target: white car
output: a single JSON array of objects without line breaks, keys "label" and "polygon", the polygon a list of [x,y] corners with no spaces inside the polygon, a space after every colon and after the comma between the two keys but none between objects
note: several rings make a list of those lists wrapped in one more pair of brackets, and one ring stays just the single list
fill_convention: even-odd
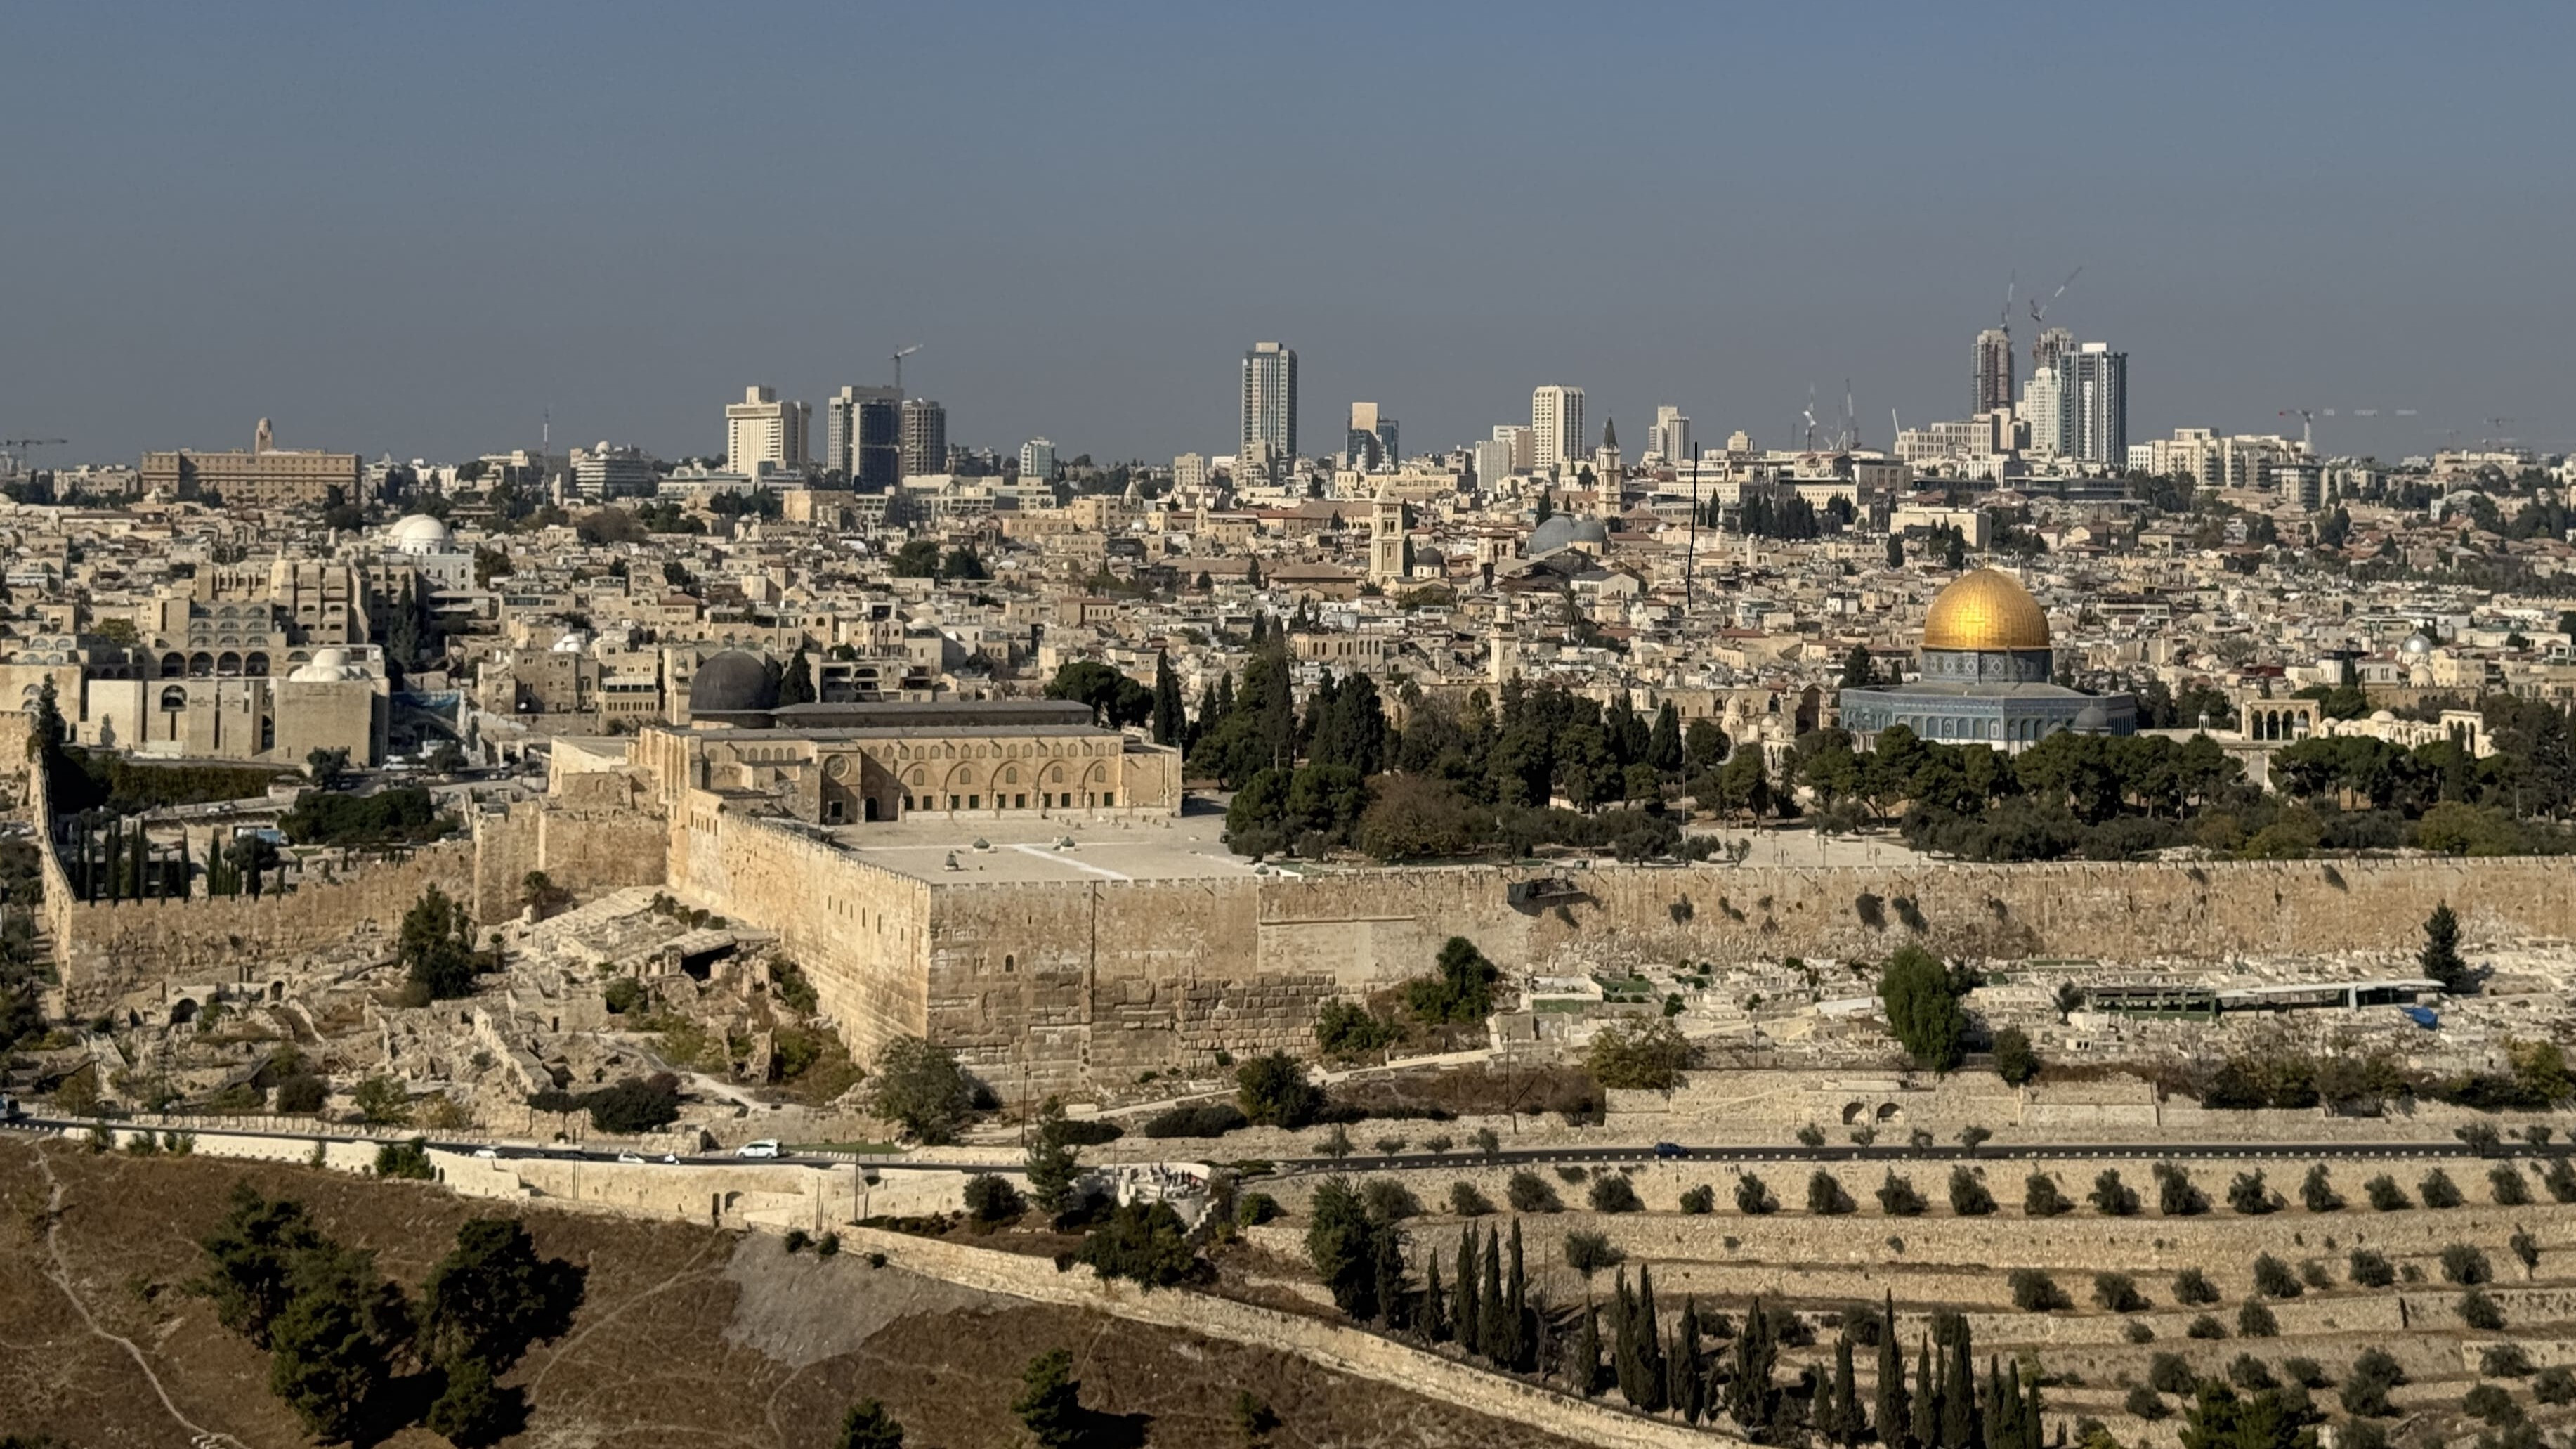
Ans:
[{"label": "white car", "polygon": [[475,1159],[493,1160],[498,1158],[499,1154],[496,1149],[490,1146],[482,1146],[474,1149],[471,1155]]},{"label": "white car", "polygon": [[773,1159],[782,1157],[784,1153],[781,1143],[775,1139],[761,1139],[746,1143],[737,1148],[734,1155],[738,1158],[755,1159]]},{"label": "white car", "polygon": [[681,1160],[674,1154],[670,1153],[666,1153],[658,1160],[664,1164],[676,1164]]},{"label": "white car", "polygon": [[627,1151],[620,1151],[615,1158],[616,1162],[622,1164],[642,1164],[645,1160],[641,1155]]}]

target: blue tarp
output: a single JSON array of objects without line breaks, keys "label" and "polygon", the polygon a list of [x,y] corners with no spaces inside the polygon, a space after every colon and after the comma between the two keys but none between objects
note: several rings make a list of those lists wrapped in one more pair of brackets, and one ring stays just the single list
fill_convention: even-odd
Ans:
[{"label": "blue tarp", "polygon": [[2432,1009],[2420,1006],[2411,1006],[2400,1009],[2418,1026],[2429,1030],[2439,1028],[2439,1017]]}]

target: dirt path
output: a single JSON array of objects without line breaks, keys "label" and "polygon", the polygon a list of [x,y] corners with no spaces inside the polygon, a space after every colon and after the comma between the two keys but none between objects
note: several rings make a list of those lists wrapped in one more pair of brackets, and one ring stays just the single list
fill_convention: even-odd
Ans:
[{"label": "dirt path", "polygon": [[45,1238],[50,1264],[45,1273],[63,1293],[92,1334],[121,1348],[151,1385],[169,1416],[188,1432],[196,1449],[220,1445],[238,1449],[249,1449],[233,1436],[205,1429],[181,1411],[137,1344],[102,1327],[75,1289],[67,1261],[63,1257],[58,1239],[65,1189],[43,1148],[36,1148],[33,1154],[49,1186]]}]

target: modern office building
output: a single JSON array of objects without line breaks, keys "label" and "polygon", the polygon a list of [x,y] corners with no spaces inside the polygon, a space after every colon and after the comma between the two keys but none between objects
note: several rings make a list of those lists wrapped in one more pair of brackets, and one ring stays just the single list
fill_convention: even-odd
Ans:
[{"label": "modern office building", "polygon": [[2067,430],[2064,388],[2061,381],[2064,366],[2062,360],[2035,367],[2024,384],[2017,414],[2028,430],[2023,445],[2035,453],[2062,455],[2072,450]]},{"label": "modern office building", "polygon": [[856,487],[870,492],[893,486],[900,475],[900,391],[894,388],[845,386],[826,404],[827,424],[822,467],[840,472]]},{"label": "modern office building", "polygon": [[1266,445],[1268,456],[1278,464],[1296,458],[1298,450],[1297,353],[1277,342],[1259,342],[1244,355],[1242,372],[1240,454],[1253,455],[1257,444]]},{"label": "modern office building", "polygon": [[1205,488],[1209,482],[1211,471],[1207,457],[1194,452],[1175,456],[1173,467],[1173,488],[1175,493],[1191,493]]},{"label": "modern office building", "polygon": [[1400,463],[1397,420],[1383,414],[1375,402],[1357,402],[1351,405],[1344,450],[1347,466],[1364,471],[1378,471],[1396,468]]},{"label": "modern office building", "polygon": [[1547,385],[1533,390],[1531,429],[1534,437],[1535,467],[1578,462],[1587,454],[1584,420],[1584,392],[1579,386]]},{"label": "modern office building", "polygon": [[357,454],[282,450],[274,447],[270,421],[264,418],[256,425],[254,447],[250,452],[170,450],[144,453],[139,470],[142,489],[175,498],[185,489],[218,495],[229,506],[258,508],[324,504],[333,486],[341,489],[343,501],[359,502],[362,471]]},{"label": "modern office building", "polygon": [[2009,330],[1988,327],[1977,335],[1974,352],[1974,404],[1970,413],[1983,413],[2010,406],[2014,396],[2014,358]]},{"label": "modern office building", "polygon": [[658,474],[654,459],[638,448],[613,446],[603,440],[594,449],[575,449],[571,460],[574,489],[582,498],[600,500],[651,495],[656,489]]},{"label": "modern office building", "polygon": [[1047,482],[1053,479],[1057,465],[1056,450],[1051,440],[1042,437],[1031,439],[1024,443],[1019,454],[1018,476],[1025,481]]},{"label": "modern office building", "polygon": [[1656,421],[1648,446],[1668,464],[1685,464],[1690,460],[1692,444],[1691,419],[1674,406],[1666,405],[1658,407]]},{"label": "modern office building", "polygon": [[1501,424],[1494,427],[1491,434],[1494,440],[1506,444],[1510,450],[1510,473],[1525,475],[1537,466],[1536,432],[1527,425]]},{"label": "modern office building", "polygon": [[782,471],[802,470],[807,460],[807,437],[810,409],[806,403],[780,400],[772,387],[754,386],[746,388],[743,401],[726,407],[729,471],[755,476],[763,466]]},{"label": "modern office building", "polygon": [[901,470],[904,477],[936,475],[948,470],[948,449],[944,406],[933,400],[915,398],[905,400],[901,406]]},{"label": "modern office building", "polygon": [[2071,440],[2068,452],[2084,461],[2124,467],[2127,455],[2127,354],[2111,351],[2106,343],[2086,343],[2060,362],[2063,410]]}]

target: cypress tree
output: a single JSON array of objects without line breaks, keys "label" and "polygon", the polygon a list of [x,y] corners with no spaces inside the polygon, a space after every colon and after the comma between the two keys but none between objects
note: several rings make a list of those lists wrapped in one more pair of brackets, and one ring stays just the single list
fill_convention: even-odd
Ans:
[{"label": "cypress tree", "polygon": [[131,838],[130,883],[130,899],[142,900],[147,896],[147,876],[149,868],[149,836],[139,820]]},{"label": "cypress tree", "polygon": [[1910,1404],[1904,1381],[1904,1362],[1897,1336],[1891,1291],[1887,1297],[1879,1338],[1876,1383],[1877,1410],[1875,1418],[1881,1440],[1891,1449],[1902,1449],[1907,1442],[1911,1424]]},{"label": "cypress tree", "polygon": [[1379,1225],[1375,1231],[1374,1276],[1379,1322],[1391,1332],[1406,1328],[1404,1269],[1399,1242],[1399,1234],[1392,1223]]},{"label": "cypress tree", "polygon": [[1941,1380],[1935,1373],[1931,1340],[1927,1337],[1920,1341],[1914,1386],[1910,1441],[1915,1449],[1932,1449],[1938,1442],[1941,1420]]},{"label": "cypress tree", "polygon": [[1701,1332],[1694,1298],[1687,1295],[1668,1360],[1668,1402],[1687,1423],[1698,1423],[1706,1409],[1702,1371]]},{"label": "cypress tree", "polygon": [[1473,1227],[1463,1227],[1457,1255],[1454,1323],[1456,1340],[1469,1354],[1479,1353],[1482,1347],[1482,1319],[1478,1297],[1477,1256]]},{"label": "cypress tree", "polygon": [[1867,1428],[1867,1421],[1858,1396],[1852,1342],[1846,1331],[1838,1338],[1833,1389],[1835,1420],[1829,1431],[1832,1437],[1844,1445],[1857,1445]]},{"label": "cypress tree", "polygon": [[1735,1341],[1734,1373],[1728,1384],[1727,1410],[1740,1426],[1749,1431],[1763,1430],[1770,1424],[1772,1399],[1772,1375],[1776,1360],[1771,1321],[1761,1297],[1757,1295],[1748,1309],[1743,1329]]},{"label": "cypress tree", "polygon": [[2040,1375],[2035,1371],[2026,1382],[2024,1388],[2024,1402],[2021,1417],[2021,1442],[2017,1449],[2042,1449],[2043,1415]]},{"label": "cypress tree", "polygon": [[1644,1391],[1639,1387],[1640,1365],[1635,1349],[1637,1312],[1635,1299],[1622,1267],[1617,1274],[1611,1309],[1612,1345],[1611,1358],[1614,1380],[1621,1394],[1633,1407]]},{"label": "cypress tree", "polygon": [[1594,1396],[1599,1390],[1602,1345],[1599,1328],[1597,1308],[1587,1302],[1572,1357],[1571,1371],[1576,1393],[1587,1398]]},{"label": "cypress tree", "polygon": [[1158,650],[1156,657],[1156,672],[1153,709],[1151,717],[1153,739],[1156,744],[1169,746],[1180,743],[1185,730],[1183,699],[1176,675],[1172,670],[1167,652]]},{"label": "cypress tree", "polygon": [[1426,1282],[1419,1324],[1426,1338],[1433,1343],[1446,1341],[1450,1335],[1444,1300],[1444,1292],[1437,1251],[1425,1254],[1427,1263]]},{"label": "cypress tree", "polygon": [[1519,1220],[1514,1217],[1509,1248],[1509,1262],[1505,1283],[1505,1322],[1509,1336],[1507,1360],[1512,1368],[1523,1370],[1534,1367],[1535,1338],[1526,1301],[1526,1287],[1522,1229]]},{"label": "cypress tree", "polygon": [[1502,1288],[1499,1244],[1497,1235],[1489,1230],[1482,1263],[1483,1277],[1479,1295],[1482,1320],[1479,1331],[1480,1346],[1484,1354],[1498,1366],[1508,1366],[1512,1334],[1505,1321],[1505,1304]]},{"label": "cypress tree", "polygon": [[1667,1406],[1666,1386],[1667,1365],[1652,1285],[1650,1267],[1640,1266],[1638,1323],[1634,1334],[1639,1362],[1639,1386],[1644,1397],[1636,1406],[1653,1413]]},{"label": "cypress tree", "polygon": [[1939,1449],[1976,1449],[1980,1440],[1974,1382],[1973,1354],[1968,1326],[1963,1316],[1946,1314],[1951,1341],[1944,1348],[1945,1367],[1938,1441]]}]

